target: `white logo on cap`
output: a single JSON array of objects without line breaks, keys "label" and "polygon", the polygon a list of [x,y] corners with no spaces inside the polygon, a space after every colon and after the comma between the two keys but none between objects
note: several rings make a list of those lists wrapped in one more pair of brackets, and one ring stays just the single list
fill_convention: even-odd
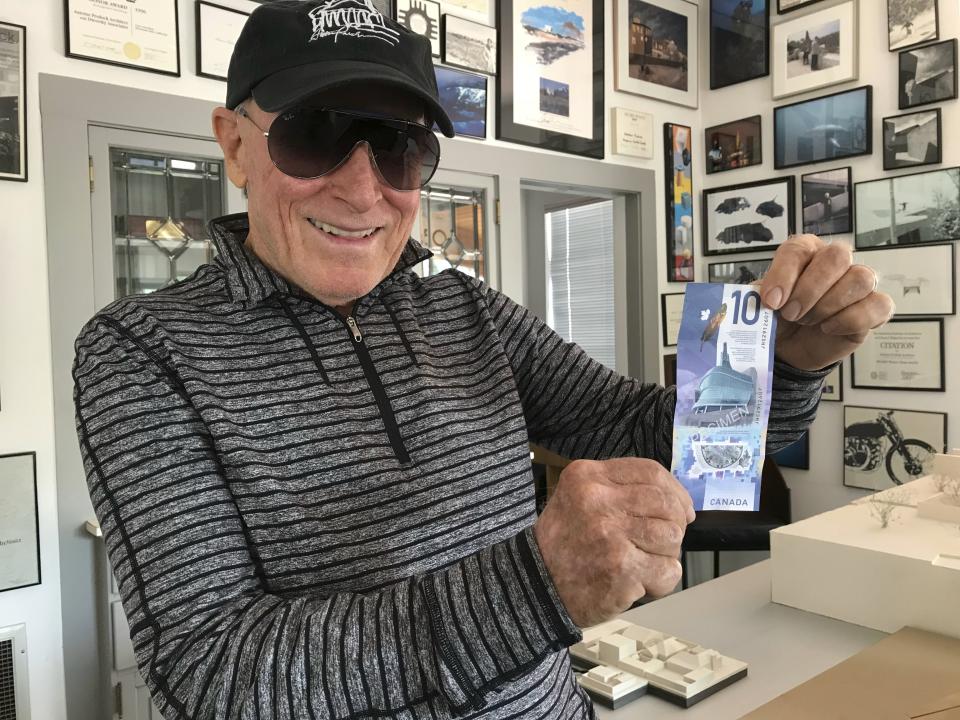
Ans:
[{"label": "white logo on cap", "polygon": [[399,32],[386,26],[383,16],[376,8],[371,0],[330,0],[312,9],[309,13],[313,24],[311,42],[326,37],[333,37],[335,42],[341,36],[379,39],[395,46],[399,39]]}]

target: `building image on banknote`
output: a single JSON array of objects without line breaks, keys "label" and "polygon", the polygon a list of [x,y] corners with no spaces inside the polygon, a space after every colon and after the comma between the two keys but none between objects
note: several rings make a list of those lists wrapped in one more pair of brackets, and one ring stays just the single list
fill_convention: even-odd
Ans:
[{"label": "building image on banknote", "polygon": [[728,351],[727,343],[724,343],[720,363],[705,373],[697,387],[694,404],[686,421],[687,425],[719,427],[747,424],[751,418],[756,398],[756,370],[751,367],[745,373],[732,368]]}]

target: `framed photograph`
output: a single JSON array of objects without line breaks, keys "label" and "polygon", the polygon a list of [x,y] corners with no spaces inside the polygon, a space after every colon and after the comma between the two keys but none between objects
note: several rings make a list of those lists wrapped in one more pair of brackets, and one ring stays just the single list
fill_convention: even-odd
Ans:
[{"label": "framed photograph", "polygon": [[821,394],[821,401],[839,402],[843,400],[843,365],[841,361],[835,365],[823,382]]},{"label": "framed photograph", "polygon": [[650,159],[654,157],[654,119],[652,114],[645,113],[622,107],[614,107],[612,114],[612,130],[613,150],[615,154],[626,155]]},{"label": "framed photograph", "polygon": [[36,456],[34,452],[0,455],[0,592],[40,584],[41,578],[36,473]]},{"label": "framed photograph", "polygon": [[772,258],[753,260],[746,260],[712,263],[708,264],[708,282],[726,284],[752,284],[760,281],[764,277],[772,262]]},{"label": "framed photograph", "polygon": [[941,392],[945,390],[945,379],[943,329],[943,318],[924,319],[893,319],[883,326],[873,330],[862,345],[851,356],[851,388]]},{"label": "framed photograph", "polygon": [[710,89],[717,89],[769,75],[769,43],[770,11],[768,0],[710,0]]},{"label": "framed photograph", "polygon": [[768,180],[708,189],[703,192],[704,254],[708,256],[753,251],[762,251],[774,249],[783,243],[794,231],[795,203],[795,180],[793,176],[784,176]]},{"label": "framed photograph", "polygon": [[803,232],[823,236],[853,232],[853,222],[852,204],[853,198],[852,170],[850,166],[801,175],[802,220]]},{"label": "framed photograph", "polygon": [[179,34],[177,0],[137,0],[137,14],[135,18],[127,3],[106,3],[96,0],[65,0],[66,14],[66,56],[180,77]]},{"label": "framed photograph", "polygon": [[778,8],[778,14],[783,14],[804,8],[819,2],[823,2],[823,0],[777,0]]},{"label": "framed photograph", "polygon": [[865,86],[854,89],[774,108],[774,165],[777,170],[802,165],[833,161],[845,158],[872,154],[872,86]]},{"label": "framed photograph", "polygon": [[663,337],[663,343],[665,347],[674,347],[677,345],[680,325],[682,315],[685,293],[667,293],[661,295],[661,313]]},{"label": "framed photograph", "polygon": [[499,33],[499,57],[497,91],[497,139],[601,159],[604,154],[604,0],[554,0],[545,4],[536,0],[502,0],[496,4]]},{"label": "framed photograph", "polygon": [[913,247],[878,249],[854,252],[854,263],[870,266],[878,275],[878,290],[889,295],[896,302],[896,316],[927,315],[956,315],[955,256],[955,245],[951,243]]},{"label": "framed photograph", "polygon": [[706,168],[707,175],[739,168],[762,164],[761,115],[751,117],[711,127],[705,130]]},{"label": "framed photograph", "polygon": [[957,61],[958,40],[954,38],[939,43],[901,52],[899,56],[899,109],[907,109],[958,98]]},{"label": "framed photograph", "polygon": [[615,0],[615,86],[617,90],[653,98],[694,108],[698,106],[698,70],[699,64],[698,41],[698,8],[696,4],[682,0]]},{"label": "framed photograph", "polygon": [[496,74],[497,43],[496,37],[497,33],[495,28],[448,14],[443,14],[442,39],[443,62],[449,65],[490,75]]},{"label": "framed photograph", "polygon": [[888,45],[890,52],[900,50],[939,39],[939,20],[937,0],[887,0],[888,38]]},{"label": "framed photograph", "polygon": [[196,52],[197,74],[204,77],[226,81],[230,60],[235,44],[248,17],[248,13],[214,4],[205,0],[196,0]]},{"label": "framed photograph", "polygon": [[773,98],[779,98],[858,79],[858,28],[857,5],[855,0],[849,0],[841,4],[777,24],[773,29]]},{"label": "framed photograph", "polygon": [[770,455],[780,468],[791,468],[809,470],[809,430],[805,430],[799,439],[790,445]]},{"label": "framed photograph", "polygon": [[26,91],[26,30],[24,26],[0,22],[0,179],[26,182],[28,178],[27,160]]},{"label": "framed photograph", "polygon": [[384,16],[392,19],[396,19],[396,11],[395,0],[372,0],[374,7]]},{"label": "framed photograph", "polygon": [[663,368],[664,386],[668,387],[677,384],[677,353],[671,353],[663,356]]},{"label": "framed photograph", "polygon": [[487,100],[487,86],[488,80],[486,76],[457,69],[434,65],[435,73],[438,86],[440,103],[450,118],[457,135],[478,138],[486,138]]},{"label": "framed photograph", "polygon": [[855,244],[858,249],[876,247],[933,243],[960,239],[960,167],[954,167],[855,183]]},{"label": "framed photograph", "polygon": [[844,485],[876,491],[910,482],[930,472],[933,455],[945,452],[947,440],[947,415],[943,413],[870,407],[844,406]]},{"label": "framed photograph", "polygon": [[433,0],[397,0],[397,21],[411,31],[428,38],[431,43],[433,57],[441,57],[441,49],[440,32],[441,14],[440,3]]},{"label": "framed photograph", "polygon": [[941,110],[937,108],[918,112],[885,118],[882,119],[883,140],[883,166],[885,170],[891,170],[942,163],[942,139]]},{"label": "framed photograph", "polygon": [[694,230],[693,225],[692,132],[690,127],[676,124],[664,123],[664,149],[666,190],[667,244],[667,282],[692,282],[694,278]]}]

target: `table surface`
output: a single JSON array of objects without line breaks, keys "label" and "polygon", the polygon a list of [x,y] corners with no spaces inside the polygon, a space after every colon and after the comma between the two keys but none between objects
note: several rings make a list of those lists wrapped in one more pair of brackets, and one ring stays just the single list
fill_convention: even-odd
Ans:
[{"label": "table surface", "polygon": [[772,603],[770,587],[771,568],[769,559],[627,612],[621,617],[637,624],[684,638],[748,663],[748,676],[686,710],[659,698],[647,695],[615,711],[596,705],[598,717],[610,720],[651,720],[682,717],[686,720],[734,720],[885,637],[885,633]]}]

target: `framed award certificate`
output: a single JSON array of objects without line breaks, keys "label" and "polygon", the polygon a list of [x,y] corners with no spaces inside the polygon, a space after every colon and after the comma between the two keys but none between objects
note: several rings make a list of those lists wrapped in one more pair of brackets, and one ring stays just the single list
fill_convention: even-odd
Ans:
[{"label": "framed award certificate", "polygon": [[943,318],[926,319],[893,319],[882,327],[873,330],[865,342],[851,357],[852,380],[851,387],[857,388],[904,390],[945,391]]},{"label": "framed award certificate", "polygon": [[41,582],[35,462],[35,454],[31,453],[0,455],[0,592],[37,584]]},{"label": "framed award certificate", "polygon": [[237,40],[249,14],[244,12],[221,6],[202,0],[198,0],[196,7],[197,29],[196,39],[197,59],[197,75],[226,81],[230,60]]},{"label": "framed award certificate", "polygon": [[178,12],[176,0],[66,0],[66,54],[70,57],[133,68],[163,74],[180,76]]}]

